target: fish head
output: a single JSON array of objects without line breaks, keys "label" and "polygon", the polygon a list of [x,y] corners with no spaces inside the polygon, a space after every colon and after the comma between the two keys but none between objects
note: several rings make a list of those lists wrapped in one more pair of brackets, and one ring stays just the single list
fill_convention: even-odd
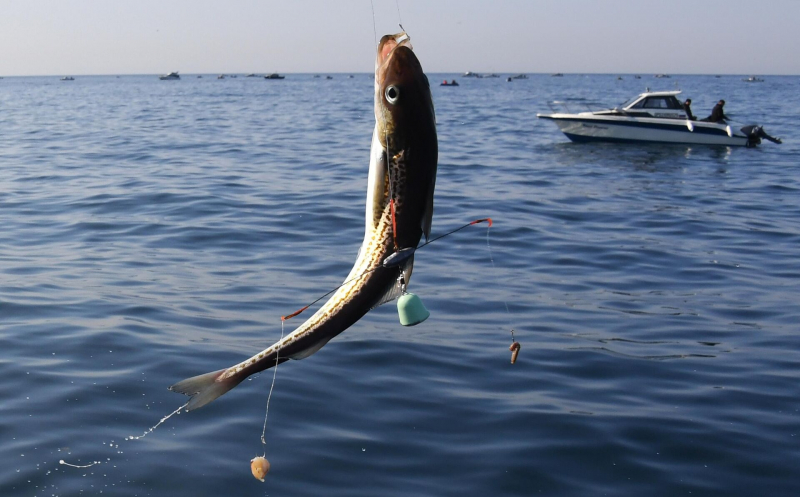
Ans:
[{"label": "fish head", "polygon": [[411,139],[410,135],[418,131],[427,132],[432,131],[435,139],[435,120],[429,82],[415,53],[406,33],[384,36],[379,43],[376,63],[375,86],[375,112],[379,135],[388,151],[405,149]]},{"label": "fish head", "polygon": [[397,244],[402,247],[415,247],[422,234],[429,237],[433,208],[433,196],[438,158],[438,147],[434,109],[429,82],[405,32],[394,35],[384,36],[378,46],[375,77],[375,101],[376,137],[382,147],[388,168],[389,177],[403,178],[403,182],[390,180],[393,198],[397,207]]}]

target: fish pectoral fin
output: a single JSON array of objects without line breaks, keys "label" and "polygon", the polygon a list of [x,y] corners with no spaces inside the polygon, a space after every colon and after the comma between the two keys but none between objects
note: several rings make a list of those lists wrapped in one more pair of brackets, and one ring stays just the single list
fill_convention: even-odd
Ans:
[{"label": "fish pectoral fin", "polygon": [[326,345],[331,338],[327,338],[321,340],[302,350],[288,356],[289,357],[294,360],[299,360],[304,359],[312,355],[321,349],[325,345]]},{"label": "fish pectoral fin", "polygon": [[402,267],[402,274],[403,276],[402,281],[398,276],[393,285],[391,285],[372,308],[373,309],[383,304],[398,299],[403,293],[404,289],[403,280],[407,286],[408,285],[413,268],[414,259],[412,255],[407,262]]}]

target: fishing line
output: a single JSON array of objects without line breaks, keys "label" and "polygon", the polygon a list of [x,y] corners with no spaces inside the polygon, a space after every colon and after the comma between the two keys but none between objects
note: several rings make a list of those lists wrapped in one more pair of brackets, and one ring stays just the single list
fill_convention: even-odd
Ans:
[{"label": "fishing line", "polygon": [[[265,435],[268,422],[268,417],[271,398],[275,385],[280,356],[280,346],[276,352],[276,357],[272,380],[268,396],[266,405],[264,422],[261,437],[261,442],[263,450],[263,456],[254,458],[251,462],[251,469],[255,477],[262,481],[264,476],[269,470],[269,464],[266,458],[266,440]],[[360,278],[383,266],[379,266],[361,274],[355,278],[348,280],[320,297],[311,303],[289,315],[281,316],[281,336],[278,343],[282,342],[285,332],[285,321],[299,314],[340,288],[345,285]],[[395,232],[396,228],[394,204],[391,181],[391,173],[387,170],[387,175],[389,179],[389,203],[395,247],[397,250],[396,236]],[[376,60],[380,63],[380,48],[378,44],[374,4],[373,0],[370,0],[372,16],[374,40],[376,49]],[[388,137],[385,136],[387,155],[387,168],[388,170]],[[385,109],[381,109],[384,114],[385,120]]]},{"label": "fishing line", "polygon": [[372,13],[373,28],[374,34],[374,41],[376,48],[376,54],[378,49],[378,44],[377,33],[375,17],[374,2],[373,0],[370,0],[371,7]]},{"label": "fishing line", "polygon": [[398,17],[399,25],[402,31],[406,31],[405,30],[402,25],[402,19],[400,14],[399,1],[400,0],[396,0],[396,4]]},{"label": "fishing line", "polygon": [[[489,259],[495,273],[497,270],[493,255],[490,239],[490,232],[494,221],[490,218],[485,218],[472,221],[432,239],[414,248],[407,248],[399,250],[389,256],[379,265],[371,269],[365,271],[359,275],[348,280],[327,292],[309,304],[291,314],[281,317],[283,327],[283,322],[296,316],[303,312],[340,288],[365,276],[381,268],[387,268],[399,266],[411,257],[419,250],[435,242],[469,227],[480,223],[487,222],[487,227],[486,240]],[[511,354],[511,365],[516,362],[521,346],[520,342],[516,341],[515,331],[512,327],[510,331],[511,343],[509,347]],[[511,312],[507,301],[503,299],[504,307],[508,316],[511,317]]]},{"label": "fishing line", "polygon": [[453,230],[430,240],[417,247],[416,250],[418,250],[428,245],[445,237],[455,233],[464,229],[470,226],[484,222],[488,222],[487,231],[487,237],[488,235],[488,228],[491,228],[493,224],[493,220],[490,218],[483,218],[471,222],[461,226]]},{"label": "fishing line", "polygon": [[[390,152],[388,138],[388,130],[384,126],[385,163],[386,167],[386,176],[388,180],[389,198],[389,202],[392,230],[392,236],[395,250],[398,250],[397,240],[395,212],[394,193],[391,161],[394,157],[390,156]],[[381,112],[383,116],[383,121],[386,122],[386,108],[381,104]],[[382,94],[380,98],[384,98]]]},{"label": "fishing line", "polygon": [[470,226],[485,222],[488,222],[488,228],[491,228],[493,222],[491,218],[484,218],[472,221],[428,241],[414,248],[403,249],[389,256],[379,265],[365,271],[359,275],[344,282],[325,293],[309,304],[290,314],[281,317],[282,322],[292,318],[300,314],[312,306],[342,287],[348,284],[358,280],[371,273],[381,268],[388,268],[397,266],[406,260],[417,251],[432,243],[462,230]]},{"label": "fishing line", "polygon": [[[515,363],[521,347],[520,343],[515,340],[514,331],[513,327],[510,331],[511,339],[511,344],[509,348],[511,352],[511,364]],[[490,232],[491,222],[487,228],[486,237],[486,241],[489,258],[494,272],[497,273],[490,242]],[[507,314],[510,318],[511,315],[507,301],[503,299],[504,306]]]},{"label": "fishing line", "polygon": [[[172,417],[179,414],[189,404],[189,400],[169,414],[163,417],[153,426],[146,430],[140,436],[131,435],[124,438],[125,441],[139,440],[147,436]],[[274,369],[272,382],[267,402],[264,426],[261,437],[262,445],[266,446],[265,434],[270,402],[275,383],[280,354],[279,348],[276,354],[276,363]],[[80,465],[69,463],[61,459],[58,464],[76,468],[88,468],[97,465],[102,464],[102,461],[94,461],[86,465]],[[283,339],[284,333],[284,325],[282,317],[281,326],[281,340]]]},{"label": "fishing line", "polygon": [[[496,266],[493,257],[492,249],[490,243],[490,231],[487,226],[486,239],[487,247],[489,258],[494,272],[496,272]],[[504,303],[506,311],[510,316],[510,311],[507,303],[504,299]],[[512,342],[513,340],[513,329],[512,331]],[[488,226],[491,227],[491,224]]]},{"label": "fishing line", "polygon": [[[388,135],[387,131],[384,128],[384,143],[386,152],[385,157],[385,161],[387,169],[387,176],[389,184],[389,193],[391,217],[393,229],[393,238],[395,245],[395,249],[397,249],[395,226],[395,216],[393,194],[391,173],[389,165],[389,158]],[[382,62],[380,59],[380,47],[378,42],[374,6],[374,1],[370,0],[372,12],[373,27],[376,51],[376,78],[377,76],[377,72]],[[381,105],[381,112],[382,116],[386,122],[385,108]],[[292,317],[297,314],[293,314],[288,317]],[[381,159],[383,159],[383,154]]]},{"label": "fishing line", "polygon": [[[266,455],[266,445],[265,434],[271,397],[275,384],[276,376],[279,363],[280,347],[279,347],[276,353],[276,359],[271,386],[270,388],[266,406],[266,410],[264,424],[261,436],[261,442],[264,449],[264,458]],[[281,323],[281,337],[278,343],[282,340],[284,335],[285,321],[282,316]]]}]

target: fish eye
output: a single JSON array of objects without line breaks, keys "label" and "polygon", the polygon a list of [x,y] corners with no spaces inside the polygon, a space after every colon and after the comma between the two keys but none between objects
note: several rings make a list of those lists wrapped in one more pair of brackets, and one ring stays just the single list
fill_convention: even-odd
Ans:
[{"label": "fish eye", "polygon": [[385,93],[386,99],[390,104],[394,104],[398,101],[400,94],[399,88],[395,86],[390,86],[386,88]]}]

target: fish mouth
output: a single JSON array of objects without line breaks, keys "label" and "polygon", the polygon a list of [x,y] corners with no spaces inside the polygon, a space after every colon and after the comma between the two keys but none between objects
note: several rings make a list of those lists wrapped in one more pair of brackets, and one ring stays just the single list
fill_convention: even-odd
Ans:
[{"label": "fish mouth", "polygon": [[381,39],[378,45],[376,60],[376,83],[381,84],[385,79],[387,70],[393,55],[399,47],[406,47],[413,51],[413,47],[410,41],[410,36],[405,32],[401,32],[396,34],[384,35]]}]

